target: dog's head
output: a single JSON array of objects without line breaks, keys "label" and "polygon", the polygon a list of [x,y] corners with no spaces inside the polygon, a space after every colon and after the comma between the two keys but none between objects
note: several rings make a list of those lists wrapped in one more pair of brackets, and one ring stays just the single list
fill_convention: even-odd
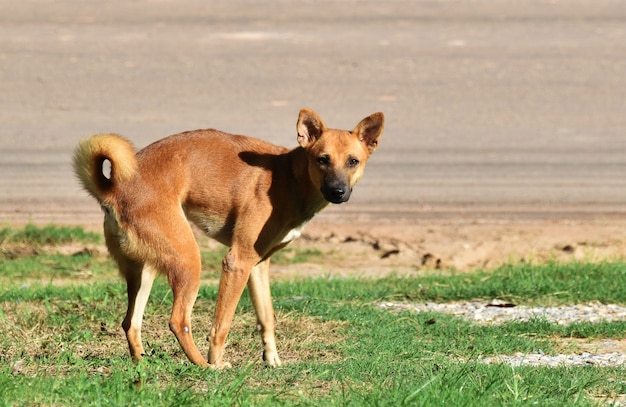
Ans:
[{"label": "dog's head", "polygon": [[376,149],[384,127],[384,117],[382,113],[375,113],[361,120],[352,132],[343,130],[328,129],[322,120],[314,111],[304,108],[300,112],[297,124],[298,142],[307,152],[310,178],[314,185],[319,189],[326,200],[332,203],[342,203],[348,201],[353,187],[359,180],[363,173],[367,159]]}]

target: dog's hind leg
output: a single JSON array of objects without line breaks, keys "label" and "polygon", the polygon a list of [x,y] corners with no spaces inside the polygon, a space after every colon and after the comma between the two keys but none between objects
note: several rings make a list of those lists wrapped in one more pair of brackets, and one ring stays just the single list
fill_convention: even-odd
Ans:
[{"label": "dog's hind leg", "polygon": [[263,357],[267,364],[273,367],[280,366],[281,362],[277,352],[274,332],[275,328],[274,313],[270,290],[269,271],[270,259],[268,258],[255,266],[252,270],[248,283],[248,288],[257,316],[258,329],[261,336],[264,348]]},{"label": "dog's hind leg", "polygon": [[195,364],[201,366],[208,367],[207,362],[198,349],[193,339],[191,327],[191,316],[199,288],[200,270],[198,266],[198,271],[185,271],[186,275],[182,278],[183,284],[178,282],[182,279],[178,276],[170,277],[174,298],[174,302],[171,316],[169,324],[170,329],[174,334],[183,350],[190,361]]},{"label": "dog's hind leg", "polygon": [[[176,237],[167,242],[172,245],[170,255],[163,256],[161,260],[167,262],[162,265],[168,277],[169,283],[173,292],[173,306],[169,326],[189,360],[196,365],[208,367],[208,363],[197,348],[192,335],[191,318],[194,304],[199,290],[201,269],[201,259],[199,249],[189,225],[185,219],[181,217],[181,224],[169,228],[177,231]],[[170,218],[170,222],[176,222],[175,218]]]},{"label": "dog's hind leg", "polygon": [[129,259],[123,259],[118,262],[121,273],[125,276],[127,283],[128,305],[126,316],[122,323],[127,339],[131,355],[134,360],[139,360],[145,353],[142,343],[141,334],[141,329],[143,316],[145,309],[156,274],[155,270],[141,262],[136,262]]}]

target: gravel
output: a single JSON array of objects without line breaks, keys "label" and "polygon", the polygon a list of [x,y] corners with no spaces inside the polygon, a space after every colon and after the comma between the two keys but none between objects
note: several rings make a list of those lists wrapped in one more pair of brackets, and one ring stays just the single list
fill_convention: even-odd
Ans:
[{"label": "gravel", "polygon": [[[450,314],[471,320],[482,325],[496,325],[508,322],[527,322],[533,320],[544,320],[551,323],[562,325],[567,325],[578,322],[588,322],[595,323],[603,321],[626,321],[626,307],[613,304],[592,303],[558,307],[541,307],[519,306],[509,303],[495,300],[490,302],[473,301],[445,303],[401,303],[385,302],[378,304],[383,308],[393,310],[414,310],[418,312],[437,312]],[[566,366],[622,366],[626,361],[626,355],[622,352],[611,352],[603,353],[583,352],[579,354],[573,354],[547,355],[541,352],[532,353],[517,353],[513,355],[500,355],[485,357],[478,360],[484,363],[502,363],[514,366],[547,366],[551,367]]]},{"label": "gravel", "polygon": [[578,322],[626,321],[626,307],[610,304],[592,303],[558,307],[540,307],[518,306],[514,304],[494,300],[490,302],[471,301],[467,302],[456,302],[440,304],[436,303],[412,304],[384,302],[379,305],[384,308],[405,309],[411,309],[419,312],[426,311],[446,313],[465,318],[484,325],[495,325],[507,322],[525,322],[538,319],[561,325],[567,325]]},{"label": "gravel", "polygon": [[520,366],[546,366],[550,367],[569,366],[589,366],[614,367],[623,365],[626,360],[626,356],[622,353],[615,352],[611,353],[594,353],[584,352],[580,354],[572,354],[566,355],[562,354],[556,355],[547,355],[540,353],[529,353],[527,354],[517,353],[513,355],[501,355],[483,358],[479,359],[480,362],[490,364],[494,363],[499,364],[506,364],[517,367]]}]

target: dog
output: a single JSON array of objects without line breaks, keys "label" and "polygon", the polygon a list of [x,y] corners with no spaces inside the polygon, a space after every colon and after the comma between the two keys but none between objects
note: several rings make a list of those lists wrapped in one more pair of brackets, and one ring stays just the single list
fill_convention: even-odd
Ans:
[{"label": "dog", "polygon": [[[73,163],[75,173],[85,190],[98,201],[104,212],[104,233],[107,247],[127,284],[128,306],[123,325],[132,358],[139,361],[144,353],[141,334],[143,316],[154,279],[159,273],[166,276],[173,292],[173,305],[169,326],[187,357],[193,363],[204,367],[219,368],[231,366],[224,359],[225,342],[241,295],[247,285],[255,310],[263,345],[263,360],[272,367],[281,365],[275,342],[275,327],[269,277],[270,256],[300,235],[303,226],[317,213],[330,203],[339,204],[348,201],[354,186],[363,174],[366,162],[377,147],[384,128],[384,114],[375,113],[361,120],[352,131],[329,129],[314,111],[303,107],[297,121],[297,147],[291,150],[255,138],[229,134],[214,129],[183,132],[157,141],[138,152],[127,139],[115,134],[98,134],[80,141],[74,152]],[[207,362],[198,349],[192,337],[191,316],[199,288],[202,258],[190,224],[195,224],[205,233],[230,248],[223,260],[213,326],[209,336],[210,348]],[[103,170],[109,164],[110,172]]]}]

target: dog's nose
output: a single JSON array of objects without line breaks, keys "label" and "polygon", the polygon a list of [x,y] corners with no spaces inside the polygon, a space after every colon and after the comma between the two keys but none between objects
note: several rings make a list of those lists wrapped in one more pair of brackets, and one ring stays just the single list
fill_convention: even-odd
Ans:
[{"label": "dog's nose", "polygon": [[331,189],[332,192],[336,197],[340,198],[346,194],[346,189],[343,187],[335,187]]},{"label": "dog's nose", "polygon": [[329,185],[322,189],[325,199],[330,202],[335,204],[340,203],[346,202],[349,198],[350,194],[350,190],[345,186],[341,185],[337,185],[333,186]]},{"label": "dog's nose", "polygon": [[346,193],[346,189],[343,187],[336,187],[332,189],[333,196],[334,196],[339,199],[343,198],[344,197]]}]

